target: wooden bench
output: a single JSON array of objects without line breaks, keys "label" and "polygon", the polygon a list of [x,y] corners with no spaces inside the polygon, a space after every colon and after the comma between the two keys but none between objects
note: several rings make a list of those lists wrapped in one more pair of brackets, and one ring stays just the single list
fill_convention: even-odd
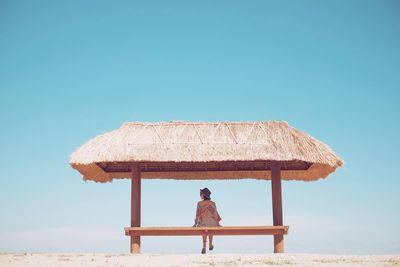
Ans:
[{"label": "wooden bench", "polygon": [[221,227],[125,227],[125,235],[133,237],[146,236],[186,236],[209,235],[287,235],[289,226],[223,226]]}]

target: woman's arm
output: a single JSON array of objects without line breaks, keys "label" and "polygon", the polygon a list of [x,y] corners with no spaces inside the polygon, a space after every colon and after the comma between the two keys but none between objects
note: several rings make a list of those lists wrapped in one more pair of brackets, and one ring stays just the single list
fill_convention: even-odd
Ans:
[{"label": "woman's arm", "polygon": [[214,203],[214,207],[216,212],[217,220],[217,221],[221,221],[222,220],[218,212],[215,202]]},{"label": "woman's arm", "polygon": [[195,220],[195,224],[192,226],[197,226],[199,224],[200,220],[201,208],[200,203],[197,203],[196,215]]}]

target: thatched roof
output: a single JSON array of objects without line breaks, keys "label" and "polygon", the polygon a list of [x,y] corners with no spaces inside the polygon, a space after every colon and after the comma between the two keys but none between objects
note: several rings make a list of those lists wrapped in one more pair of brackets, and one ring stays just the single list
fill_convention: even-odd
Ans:
[{"label": "thatched roof", "polygon": [[132,122],[124,123],[119,129],[100,135],[90,140],[74,152],[70,158],[70,164],[82,174],[84,179],[100,182],[110,181],[114,178],[130,178],[132,162],[141,162],[142,178],[199,179],[238,179],[243,178],[270,179],[270,167],[272,161],[282,161],[282,179],[291,180],[303,180],[308,181],[326,177],[338,167],[343,166],[343,161],[327,145],[281,121],[251,122],[189,122],[173,121],[154,123]]}]

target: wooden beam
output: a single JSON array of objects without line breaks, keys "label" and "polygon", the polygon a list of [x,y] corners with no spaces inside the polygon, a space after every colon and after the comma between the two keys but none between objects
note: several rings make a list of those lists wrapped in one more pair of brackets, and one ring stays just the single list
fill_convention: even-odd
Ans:
[{"label": "wooden beam", "polygon": [[[227,161],[219,162],[221,161],[201,162],[174,162],[170,161],[162,162],[150,162],[152,161],[141,162],[143,173],[150,172],[179,172],[202,171],[255,171],[257,170],[262,171],[266,169],[265,167],[271,164],[271,161],[263,160],[255,160],[253,161]],[[132,163],[128,162],[106,162],[102,163],[96,163],[97,166],[107,173],[123,172],[130,173]],[[310,167],[312,163],[301,161],[292,160],[290,161],[282,161],[282,170],[302,171],[307,171]]]},{"label": "wooden beam", "polygon": [[277,234],[284,235],[288,233],[288,226],[225,226],[221,227],[125,227],[125,235],[132,236],[184,236],[209,235],[275,235]]},{"label": "wooden beam", "polygon": [[[131,180],[132,178],[131,187],[131,227],[141,227],[141,178],[140,163],[132,163]],[[130,241],[130,252],[136,254],[140,254],[140,236],[131,236]]]},{"label": "wooden beam", "polygon": [[[281,162],[272,162],[271,169],[271,181],[272,197],[273,219],[273,226],[283,226],[282,203],[281,177]],[[274,237],[274,253],[284,253],[284,237],[280,234],[276,234]]]}]

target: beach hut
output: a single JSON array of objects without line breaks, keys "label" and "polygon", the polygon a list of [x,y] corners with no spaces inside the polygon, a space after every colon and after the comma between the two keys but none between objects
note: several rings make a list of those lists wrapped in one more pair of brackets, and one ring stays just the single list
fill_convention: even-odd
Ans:
[{"label": "beach hut", "polygon": [[[118,129],[95,137],[77,149],[70,157],[70,165],[83,175],[83,179],[98,182],[109,182],[114,179],[131,178],[131,226],[125,228],[125,234],[130,237],[130,253],[140,253],[140,236],[202,235],[206,234],[221,235],[274,235],[274,253],[284,253],[284,235],[288,233],[288,226],[283,225],[281,180],[291,180],[312,181],[325,178],[343,164],[343,160],[338,157],[330,147],[309,135],[294,128],[283,121],[241,122],[194,122],[173,121],[169,122],[126,122]],[[175,179],[179,180],[214,179],[248,179],[271,180],[273,216],[273,226],[234,226],[212,227],[141,227],[141,179]]]}]

